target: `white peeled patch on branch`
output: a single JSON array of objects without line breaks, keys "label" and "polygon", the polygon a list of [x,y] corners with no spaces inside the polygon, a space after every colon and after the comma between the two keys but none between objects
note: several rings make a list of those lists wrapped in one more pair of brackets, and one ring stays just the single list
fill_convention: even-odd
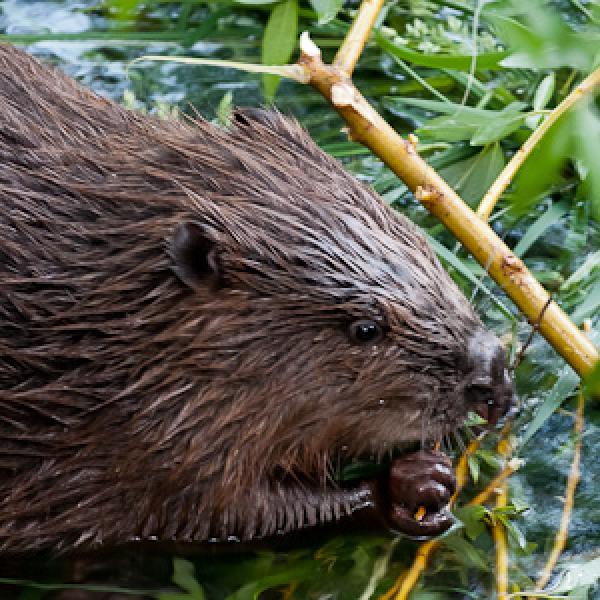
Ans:
[{"label": "white peeled patch on branch", "polygon": [[340,82],[333,85],[331,89],[331,100],[333,105],[337,107],[350,107],[364,118],[371,125],[376,125],[376,114],[372,108],[367,102],[362,100],[351,83]]},{"label": "white peeled patch on branch", "polygon": [[300,37],[299,44],[300,50],[302,54],[315,58],[321,57],[321,51],[317,45],[313,42],[308,31],[303,31]]}]

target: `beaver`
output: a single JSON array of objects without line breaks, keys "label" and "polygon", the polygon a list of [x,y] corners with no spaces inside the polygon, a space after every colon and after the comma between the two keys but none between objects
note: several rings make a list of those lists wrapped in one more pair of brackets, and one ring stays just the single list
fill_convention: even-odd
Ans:
[{"label": "beaver", "polygon": [[[323,153],[295,121],[271,110],[239,110],[231,127],[222,129],[200,118],[162,120],[132,112],[94,94],[12,46],[0,45],[0,528],[0,550],[6,553],[82,550],[148,540],[190,542],[259,538],[375,511],[387,526],[416,535],[442,532],[451,522],[443,509],[454,486],[447,458],[425,450],[396,459],[382,478],[339,486],[331,475],[338,460],[367,456],[381,457],[410,443],[443,438],[460,428],[469,410],[479,410],[491,420],[506,410],[512,396],[502,345],[486,328],[440,264],[419,228],[384,204],[374,191],[344,171],[340,163]],[[428,509],[421,521],[411,514],[419,504]]]}]

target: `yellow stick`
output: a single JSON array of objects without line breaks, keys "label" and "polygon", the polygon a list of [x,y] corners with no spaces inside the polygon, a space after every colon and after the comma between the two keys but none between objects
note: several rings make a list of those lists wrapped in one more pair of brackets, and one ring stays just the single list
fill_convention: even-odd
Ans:
[{"label": "yellow stick", "polygon": [[375,21],[385,0],[364,0],[361,5],[346,36],[333,61],[333,67],[339,70],[347,76],[351,75],[361,55]]},{"label": "yellow stick", "polygon": [[522,464],[522,461],[517,459],[511,459],[497,476],[478,494],[467,504],[470,505],[478,505],[483,504],[488,500],[490,496],[496,493],[510,476],[519,469]]},{"label": "yellow stick", "polygon": [[555,108],[551,112],[536,129],[519,150],[514,155],[484,196],[479,206],[478,213],[484,220],[488,219],[496,203],[518,170],[537,144],[558,119],[577,102],[593,91],[600,83],[600,67],[586,78]]},{"label": "yellow stick", "polygon": [[582,443],[581,439],[584,426],[584,394],[580,392],[578,397],[574,428],[575,442],[574,454],[568,478],[565,494],[565,499],[559,528],[556,534],[552,550],[542,573],[536,583],[536,591],[542,590],[548,582],[561,554],[565,547],[568,537],[568,532],[571,514],[573,509],[575,492],[580,478],[581,447]]},{"label": "yellow stick", "polygon": [[[495,544],[496,556],[496,590],[498,600],[506,600],[508,597],[508,554],[506,529],[502,523],[498,522],[491,527],[491,533]],[[497,494],[496,507],[504,507],[507,503],[507,487],[505,483]]]},{"label": "yellow stick", "polygon": [[[508,597],[508,587],[509,583],[508,572],[508,553],[507,534],[504,525],[498,520],[491,528],[491,533],[495,544],[496,556],[496,590],[498,600],[506,600]],[[506,425],[497,447],[499,454],[506,459],[511,457],[512,452],[512,447],[509,438],[511,427],[510,422]],[[506,506],[508,501],[508,487],[506,481],[497,492],[496,507],[501,508]]]}]

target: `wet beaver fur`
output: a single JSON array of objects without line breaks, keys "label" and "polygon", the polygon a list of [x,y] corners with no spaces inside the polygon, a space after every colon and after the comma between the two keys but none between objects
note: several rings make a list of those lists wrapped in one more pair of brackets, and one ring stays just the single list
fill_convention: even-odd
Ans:
[{"label": "wet beaver fur", "polygon": [[[84,89],[60,73],[46,68],[20,50],[5,45],[0,47],[0,549],[6,552],[83,549],[142,540],[203,541],[209,539],[249,539],[328,522],[370,507],[396,529],[433,534],[449,525],[441,511],[453,486],[446,459],[428,453],[397,460],[383,480],[342,488],[331,481],[332,466],[342,457],[384,454],[413,440],[436,439],[458,428],[470,409],[502,413],[510,399],[502,349],[447,275],[416,226],[384,205],[373,191],[346,173],[337,162],[322,152],[296,123],[274,112],[242,111],[228,131],[201,120],[163,121],[130,112]],[[419,524],[410,513],[419,502],[432,510]]]}]

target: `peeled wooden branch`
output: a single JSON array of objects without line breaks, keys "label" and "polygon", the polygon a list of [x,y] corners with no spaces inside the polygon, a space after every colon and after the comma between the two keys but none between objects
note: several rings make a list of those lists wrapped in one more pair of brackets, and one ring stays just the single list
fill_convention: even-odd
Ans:
[{"label": "peeled wooden branch", "polygon": [[532,323],[537,322],[543,310],[539,331],[581,376],[588,376],[599,358],[598,350],[559,307],[529,271],[496,234],[418,154],[414,144],[398,135],[360,94],[346,73],[334,65],[324,65],[319,50],[304,33],[301,39],[301,53],[298,63],[307,70],[310,85],[328,99],[347,124],[350,138],[367,146],[413,190],[417,199],[446,226],[488,272]]}]

